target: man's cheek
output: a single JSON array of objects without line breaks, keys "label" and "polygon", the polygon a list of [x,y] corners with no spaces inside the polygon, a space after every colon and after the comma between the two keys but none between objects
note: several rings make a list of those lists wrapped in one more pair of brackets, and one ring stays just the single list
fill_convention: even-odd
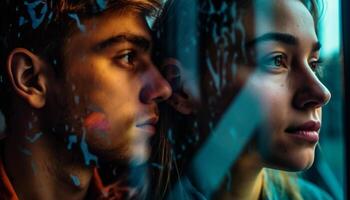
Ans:
[{"label": "man's cheek", "polygon": [[91,113],[85,117],[84,122],[84,127],[86,127],[88,131],[105,133],[109,132],[110,128],[110,123],[107,118],[105,114],[100,112],[93,112]]}]

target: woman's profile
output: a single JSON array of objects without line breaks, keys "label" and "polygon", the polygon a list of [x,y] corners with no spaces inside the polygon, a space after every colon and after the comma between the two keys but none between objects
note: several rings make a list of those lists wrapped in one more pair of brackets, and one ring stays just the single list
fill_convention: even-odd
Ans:
[{"label": "woman's profile", "polygon": [[[320,44],[316,31],[318,15],[318,5],[316,1],[296,0],[255,0],[243,1],[237,0],[215,1],[208,0],[198,3],[199,35],[193,36],[199,38],[198,51],[198,98],[193,98],[190,90],[182,91],[189,86],[179,84],[180,80],[175,80],[171,73],[177,72],[175,78],[179,79],[179,70],[174,70],[183,60],[166,59],[163,64],[163,71],[171,70],[165,73],[175,87],[173,96],[169,101],[170,108],[163,109],[163,115],[169,121],[163,124],[170,138],[173,158],[182,171],[172,170],[176,175],[180,174],[187,178],[181,192],[187,193],[182,196],[173,188],[169,189],[168,197],[196,199],[204,198],[225,199],[332,199],[329,195],[320,189],[290,173],[306,170],[313,164],[316,148],[320,137],[319,133],[321,128],[322,108],[330,100],[331,94],[318,78],[317,74],[320,69]],[[238,141],[245,132],[238,126],[252,128],[242,149],[236,149],[242,141]],[[241,120],[239,116],[243,119],[251,107],[258,108],[256,120],[252,114],[251,120]],[[219,128],[225,120],[229,122],[232,116],[232,129]],[[207,187],[207,180],[220,183],[214,191]],[[164,57],[176,57],[179,52],[172,52],[171,48],[166,52],[162,52]],[[169,43],[166,36],[167,32],[163,30],[160,40],[160,45]],[[239,151],[237,158],[227,159],[232,151]],[[236,105],[240,105],[231,117],[227,112]],[[213,134],[225,135],[221,141],[213,139]],[[246,101],[241,99],[247,90],[249,94]],[[226,152],[210,156],[210,152]],[[226,174],[220,178],[212,174]],[[201,173],[203,169],[211,169],[206,173]],[[217,173],[207,166],[214,166]],[[224,165],[230,166],[226,172]]]}]

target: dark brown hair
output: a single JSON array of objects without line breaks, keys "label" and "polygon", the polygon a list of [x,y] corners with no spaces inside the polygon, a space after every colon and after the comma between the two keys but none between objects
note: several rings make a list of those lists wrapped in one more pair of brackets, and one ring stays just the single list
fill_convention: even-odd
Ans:
[{"label": "dark brown hair", "polygon": [[14,48],[20,47],[28,49],[45,60],[48,64],[52,65],[57,76],[62,76],[64,69],[61,62],[63,54],[62,48],[65,41],[75,29],[74,29],[80,21],[89,18],[100,15],[106,11],[113,9],[117,12],[121,12],[133,10],[148,16],[156,17],[161,10],[161,0],[26,0],[2,0],[0,3],[0,93],[0,109],[8,120],[9,115],[8,107],[11,102],[9,97],[10,88],[4,68],[6,64],[7,57]]}]

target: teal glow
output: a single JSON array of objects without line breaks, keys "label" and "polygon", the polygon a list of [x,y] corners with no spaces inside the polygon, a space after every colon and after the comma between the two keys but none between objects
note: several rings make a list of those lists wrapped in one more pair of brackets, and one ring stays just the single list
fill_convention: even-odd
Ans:
[{"label": "teal glow", "polygon": [[70,175],[71,178],[73,183],[75,186],[79,186],[80,185],[80,181],[78,177],[73,175]]},{"label": "teal glow", "polygon": [[325,10],[320,21],[320,39],[322,44],[322,48],[321,52],[324,56],[328,56],[332,54],[336,54],[339,53],[340,45],[340,9],[339,0],[324,0],[325,5]]}]

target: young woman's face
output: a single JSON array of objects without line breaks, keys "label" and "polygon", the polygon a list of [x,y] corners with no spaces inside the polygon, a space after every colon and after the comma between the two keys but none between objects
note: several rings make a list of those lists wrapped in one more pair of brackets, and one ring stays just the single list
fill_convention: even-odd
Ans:
[{"label": "young woman's face", "polygon": [[298,0],[256,0],[243,16],[243,23],[246,31],[248,58],[256,68],[246,86],[256,93],[262,104],[267,116],[258,128],[258,150],[261,155],[264,166],[292,170],[300,170],[308,168],[313,163],[315,147],[319,139],[319,131],[321,124],[321,109],[329,100],[331,95],[327,88],[321,83],[316,74],[318,67],[320,46],[315,31],[313,18],[305,6]]}]

